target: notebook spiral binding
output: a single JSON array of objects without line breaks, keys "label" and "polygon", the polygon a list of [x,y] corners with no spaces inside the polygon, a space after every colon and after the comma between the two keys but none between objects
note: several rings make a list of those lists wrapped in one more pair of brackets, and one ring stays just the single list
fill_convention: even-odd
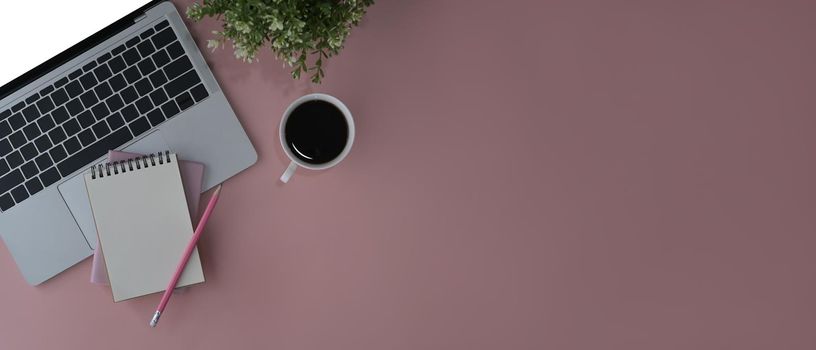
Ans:
[{"label": "notebook spiral binding", "polygon": [[94,166],[91,166],[91,179],[103,178],[105,177],[142,169],[171,162],[170,153],[168,150],[163,153],[160,152],[157,154],[152,153],[148,155],[132,158],[125,160],[105,163]]}]

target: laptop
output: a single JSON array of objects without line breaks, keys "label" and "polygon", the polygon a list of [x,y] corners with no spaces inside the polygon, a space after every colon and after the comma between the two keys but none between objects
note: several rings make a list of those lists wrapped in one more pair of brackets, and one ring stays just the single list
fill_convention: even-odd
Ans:
[{"label": "laptop", "polygon": [[206,164],[203,190],[207,190],[256,163],[257,154],[173,4],[167,1],[118,0],[75,2],[16,2],[7,9],[5,23],[0,25],[0,37],[7,49],[0,57],[0,235],[26,281],[33,286],[43,282],[90,256],[98,242],[81,174],[104,160],[109,149],[149,154],[169,149],[185,159]]}]

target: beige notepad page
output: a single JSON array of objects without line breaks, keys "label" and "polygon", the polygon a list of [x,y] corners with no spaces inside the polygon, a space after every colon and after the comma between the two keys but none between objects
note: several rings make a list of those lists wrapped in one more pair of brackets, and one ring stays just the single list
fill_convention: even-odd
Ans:
[{"label": "beige notepad page", "polygon": [[[149,294],[164,291],[193,233],[177,159],[175,154],[161,154],[154,157],[155,165],[151,164],[150,158],[140,158],[129,163],[125,162],[114,166],[125,167],[125,172],[111,170],[111,175],[97,176],[89,171],[84,177],[99,238],[99,243],[105,253],[105,261],[115,302]],[[197,248],[190,258],[177,286],[183,286],[205,282]],[[139,162],[141,169],[137,169],[134,162]],[[133,164],[133,171],[127,170]]]}]

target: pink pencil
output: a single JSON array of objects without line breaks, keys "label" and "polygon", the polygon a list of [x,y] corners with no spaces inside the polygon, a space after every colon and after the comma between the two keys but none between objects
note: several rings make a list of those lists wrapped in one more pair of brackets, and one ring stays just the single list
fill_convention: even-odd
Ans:
[{"label": "pink pencil", "polygon": [[218,200],[221,188],[220,184],[210,199],[210,200],[195,230],[194,234],[185,250],[174,275],[169,283],[165,292],[150,323],[150,327],[155,327],[157,324],[161,315],[164,310],[191,255],[215,206]]}]

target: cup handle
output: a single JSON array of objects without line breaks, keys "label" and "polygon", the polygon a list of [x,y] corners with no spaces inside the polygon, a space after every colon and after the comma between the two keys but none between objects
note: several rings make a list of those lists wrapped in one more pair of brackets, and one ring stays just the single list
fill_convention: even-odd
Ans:
[{"label": "cup handle", "polygon": [[286,183],[288,182],[294,173],[297,168],[297,165],[293,160],[289,165],[285,172],[281,175],[280,180],[281,182]]}]

